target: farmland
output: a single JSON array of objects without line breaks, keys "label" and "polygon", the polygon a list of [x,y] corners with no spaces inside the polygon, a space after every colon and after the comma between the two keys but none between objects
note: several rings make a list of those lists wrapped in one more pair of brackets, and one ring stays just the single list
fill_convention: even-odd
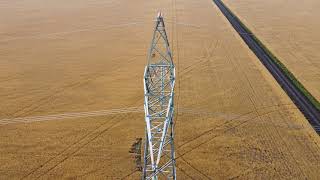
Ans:
[{"label": "farmland", "polygon": [[225,0],[225,2],[234,12],[259,38],[281,61],[319,102],[320,98],[320,76],[319,72],[320,64],[319,60],[320,56],[318,50],[320,46],[320,34],[319,36],[320,27],[318,21],[319,13],[315,7],[320,7],[320,2],[315,0],[310,0],[302,2],[296,0],[290,1],[278,0],[264,1],[252,1],[248,0],[242,1],[237,1]]},{"label": "farmland", "polygon": [[[163,13],[177,71],[176,93],[175,136],[177,175],[179,179],[220,179],[233,178],[254,179],[258,178],[315,179],[319,178],[320,142],[319,138],[307,121],[265,68],[247,47],[214,4],[210,0],[192,1],[170,0],[158,1],[136,0],[103,1],[95,0],[48,1],[33,0],[29,1],[4,1],[0,3],[1,26],[0,39],[0,95],[2,102],[0,109],[0,123],[0,179],[96,178],[101,179],[138,179],[140,175],[135,166],[134,157],[128,152],[136,138],[144,138],[143,99],[143,87],[142,78],[156,14],[160,9]],[[48,115],[72,112],[82,113],[76,117],[48,121]],[[16,118],[42,116],[41,121],[21,123]],[[103,116],[86,117],[84,112],[100,111],[106,110]]]}]

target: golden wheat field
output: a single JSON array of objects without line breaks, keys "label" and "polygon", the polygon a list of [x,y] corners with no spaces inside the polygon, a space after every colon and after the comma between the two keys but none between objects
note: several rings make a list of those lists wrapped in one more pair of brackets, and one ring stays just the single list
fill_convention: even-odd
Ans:
[{"label": "golden wheat field", "polygon": [[256,1],[250,0],[237,1],[225,0],[226,3],[257,36],[281,61],[310,92],[319,102],[320,98],[320,54],[319,50],[320,46],[320,27],[319,20],[320,14],[318,10],[320,6],[320,1],[316,0],[309,0],[303,1],[293,0],[289,1],[283,0]]},{"label": "golden wheat field", "polygon": [[211,0],[190,1],[172,0],[157,1],[153,0],[97,0],[43,1],[39,0],[19,1],[6,0],[0,2],[0,119],[0,179],[139,179],[141,174],[137,169],[134,155],[129,153],[132,144],[139,138],[144,138],[143,85],[143,73],[156,15],[159,10],[163,12],[177,72],[177,79],[175,91],[175,142],[178,179],[319,179],[320,157],[320,140],[308,122],[261,63],[247,47]]}]

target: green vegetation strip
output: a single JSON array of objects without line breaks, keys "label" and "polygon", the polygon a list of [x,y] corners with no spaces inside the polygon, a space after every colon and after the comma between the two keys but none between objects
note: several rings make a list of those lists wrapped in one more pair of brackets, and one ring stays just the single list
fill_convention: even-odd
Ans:
[{"label": "green vegetation strip", "polygon": [[303,86],[293,74],[293,73],[289,71],[289,70],[273,53],[263,44],[249,28],[233,13],[225,3],[221,1],[222,4],[227,8],[234,18],[236,18],[240,23],[246,30],[246,31],[250,33],[250,34],[254,39],[264,50],[272,60],[273,61],[277,64],[286,75],[293,83],[309,100],[319,111],[320,109],[320,102]]}]

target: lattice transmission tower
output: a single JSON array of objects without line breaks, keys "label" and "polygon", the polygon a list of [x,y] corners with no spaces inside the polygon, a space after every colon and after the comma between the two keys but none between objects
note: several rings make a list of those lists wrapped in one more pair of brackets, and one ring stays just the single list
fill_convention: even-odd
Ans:
[{"label": "lattice transmission tower", "polygon": [[157,17],[150,49],[148,57],[148,63],[145,68],[144,77],[144,107],[145,111],[146,133],[144,153],[144,158],[143,179],[150,179],[154,180],[159,179],[176,179],[174,144],[173,116],[174,112],[174,102],[175,68],[172,59],[172,55],[170,50],[169,43],[165,29],[164,20],[160,12]]}]

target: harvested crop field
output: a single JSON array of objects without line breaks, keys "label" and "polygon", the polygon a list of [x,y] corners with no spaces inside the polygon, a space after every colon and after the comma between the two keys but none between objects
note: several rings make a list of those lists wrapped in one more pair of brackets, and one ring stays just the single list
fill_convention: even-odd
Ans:
[{"label": "harvested crop field", "polygon": [[320,141],[318,136],[295,106],[268,72],[247,47],[211,0],[192,1],[170,0],[158,1],[139,0],[135,1],[123,0],[105,2],[97,0],[48,1],[33,0],[29,1],[4,1],[0,3],[1,27],[0,38],[0,97],[2,101],[0,108],[0,179],[59,179],[63,178],[112,179],[139,179],[140,172],[136,170],[135,155],[128,152],[137,138],[144,138],[143,95],[142,77],[152,33],[154,20],[158,10],[163,12],[174,55],[174,61],[177,69],[175,129],[175,141],[178,179],[255,179],[259,178],[318,179],[320,164]]},{"label": "harvested crop field", "polygon": [[295,0],[289,1],[281,0],[259,1],[246,0],[241,1],[223,0],[229,7],[257,36],[280,60],[284,64],[316,99],[320,102],[320,54],[319,50],[320,46],[320,27],[319,20],[320,14],[318,10],[320,6],[320,1],[314,0],[301,1]]}]

